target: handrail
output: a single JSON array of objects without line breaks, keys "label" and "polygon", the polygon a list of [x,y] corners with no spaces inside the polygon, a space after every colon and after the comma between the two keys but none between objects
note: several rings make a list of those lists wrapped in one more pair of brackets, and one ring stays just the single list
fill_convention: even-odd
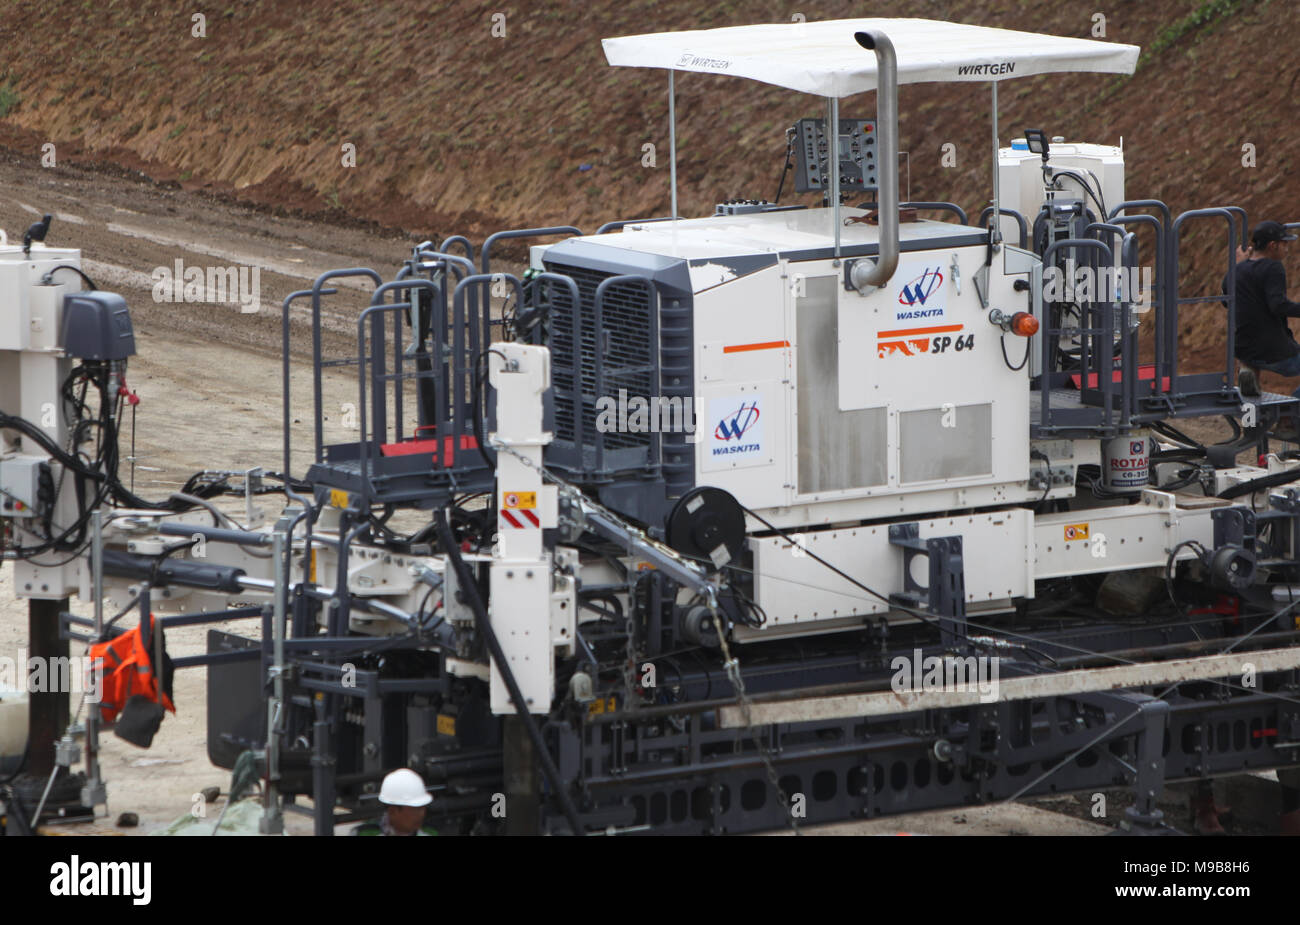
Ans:
[{"label": "handrail", "polygon": [[312,300],[313,369],[313,395],[315,407],[315,459],[317,463],[323,462],[323,411],[322,407],[323,393],[321,357],[322,341],[320,323],[320,296],[324,294],[323,287],[326,282],[335,279],[355,277],[364,277],[370,279],[376,288],[383,284],[382,276],[373,269],[360,267],[329,270],[317,277],[311,290]]},{"label": "handrail", "polygon": [[493,244],[500,240],[527,237],[537,237],[561,234],[582,235],[581,230],[574,226],[554,226],[542,228],[518,229],[497,232],[489,236],[484,242],[481,254],[481,272],[485,274],[490,273],[490,256]]},{"label": "handrail", "polygon": [[[313,290],[297,290],[287,295],[282,304],[282,393],[283,473],[287,482],[291,473],[290,440],[290,329],[289,322],[290,306],[293,301],[312,295]],[[319,295],[332,295],[337,293],[337,289],[320,290]]]},{"label": "handrail", "polygon": [[1178,275],[1180,252],[1180,233],[1184,223],[1193,218],[1218,216],[1226,219],[1228,226],[1228,272],[1224,297],[1227,308],[1226,359],[1225,376],[1230,387],[1233,366],[1235,361],[1235,333],[1236,303],[1235,296],[1236,262],[1235,243],[1237,239],[1235,212],[1240,211],[1238,207],[1215,207],[1188,211],[1181,214],[1174,220],[1169,251],[1172,291],[1170,303],[1171,309],[1166,319],[1169,378],[1171,389],[1177,389],[1177,356],[1176,343],[1179,306],[1182,302],[1179,294]]},{"label": "handrail", "polygon": [[[1121,298],[1121,294],[1126,287],[1129,279],[1127,272],[1120,292],[1113,293],[1106,301],[1113,306],[1117,305],[1120,313],[1121,362],[1122,398],[1120,413],[1120,424],[1125,427],[1129,425],[1136,392],[1134,355],[1136,345],[1129,328],[1132,298]],[[1128,232],[1116,223],[1094,222],[1085,227],[1085,234],[1097,231],[1120,237],[1120,273],[1136,267],[1138,251],[1137,237],[1134,232]],[[1113,370],[1113,354],[1111,360],[1108,368]],[[1114,321],[1114,308],[1111,308],[1111,320]],[[1112,349],[1108,344],[1108,352]]]},{"label": "handrail", "polygon": [[459,244],[463,246],[466,252],[466,257],[472,262],[474,259],[474,252],[472,244],[466,236],[462,235],[454,235],[446,238],[438,245],[438,251],[443,252],[447,252],[449,246],[453,244]]},{"label": "handrail", "polygon": [[421,248],[416,251],[416,257],[423,258],[429,258],[437,262],[445,262],[464,270],[464,275],[471,275],[477,270],[471,259],[440,251],[429,250]]},{"label": "handrail", "polygon": [[[523,306],[523,283],[511,274],[482,273],[469,276],[459,282],[453,294],[453,314],[457,343],[466,345],[467,349],[453,351],[453,376],[455,380],[455,451],[459,451],[463,430],[465,375],[466,371],[461,363],[466,352],[471,353],[470,362],[476,365],[470,372],[472,384],[476,378],[479,357],[487,351],[491,344],[490,328],[492,324],[490,298],[483,301],[481,314],[469,314],[469,341],[463,338],[466,291],[470,286],[481,286],[490,291],[490,286],[503,277],[514,285],[517,305]],[[493,462],[495,456],[484,443],[493,422],[484,420],[485,430],[479,448],[485,462]],[[478,395],[474,394],[472,405],[477,405]],[[483,420],[483,416],[475,415],[475,421]],[[484,256],[488,252],[485,244]]]},{"label": "handrail", "polygon": [[[370,350],[375,351],[382,332],[383,316],[388,313],[408,309],[411,303],[391,303],[367,306],[360,314],[357,320],[358,355],[357,360],[359,372],[358,378],[359,398],[358,406],[359,422],[358,459],[360,480],[364,490],[370,480],[370,442],[368,435],[370,424],[367,412],[366,365],[366,322],[371,322],[376,328],[376,335]],[[358,503],[363,514],[369,511],[369,493],[363,490]],[[379,412],[379,399],[375,398],[377,424],[383,417]],[[380,437],[380,445],[386,438],[386,422],[383,422],[384,432]],[[397,326],[400,340],[400,322]]]},{"label": "handrail", "polygon": [[1119,212],[1132,208],[1154,208],[1159,209],[1163,217],[1165,230],[1169,230],[1172,224],[1173,218],[1172,213],[1168,205],[1159,200],[1151,199],[1142,199],[1140,200],[1127,200],[1120,203],[1111,209],[1108,219],[1113,221]]},{"label": "handrail", "polygon": [[[1152,307],[1157,310],[1154,316],[1155,356],[1161,356],[1163,339],[1162,323],[1164,314],[1168,312],[1168,300],[1171,287],[1168,272],[1166,228],[1157,217],[1148,214],[1139,213],[1126,216],[1112,216],[1110,224],[1121,226],[1130,224],[1149,225],[1155,230],[1155,250],[1156,288],[1152,298]],[[1158,375],[1153,379],[1152,391],[1161,392],[1161,380]],[[1137,334],[1135,329],[1133,336]]]},{"label": "handrail", "polygon": [[[1050,429],[1051,359],[1051,333],[1055,332],[1059,337],[1059,329],[1051,328],[1048,322],[1046,305],[1044,305],[1044,316],[1042,330],[1042,362],[1040,424],[1044,429]],[[1057,251],[1069,248],[1081,248],[1099,250],[1105,259],[1105,265],[1114,266],[1113,251],[1102,241],[1095,239],[1060,239],[1048,246],[1043,255],[1042,262],[1045,267],[1054,266],[1053,260]],[[1098,369],[1098,388],[1103,398],[1104,425],[1109,426],[1111,422],[1113,384],[1109,369],[1104,377]],[[1088,382],[1087,339],[1086,334],[1081,342],[1080,365],[1081,369],[1080,392],[1086,390]],[[1113,344],[1113,313],[1107,310],[1103,315],[1102,337],[1107,346]],[[1080,327],[1081,331],[1094,329]]]},{"label": "handrail", "polygon": [[[1029,234],[1028,222],[1022,214],[1016,210],[999,206],[998,212],[1000,217],[1005,217],[1009,216],[1016,220],[1020,232],[1019,245],[1021,249],[1028,250]],[[992,205],[984,208],[977,219],[976,226],[985,227],[988,219],[993,213]]]},{"label": "handrail", "polygon": [[1225,206],[1224,208],[1230,212],[1241,215],[1241,229],[1240,240],[1241,246],[1244,250],[1249,244],[1249,230],[1247,224],[1247,212],[1243,207],[1237,206]]},{"label": "handrail", "polygon": [[[386,397],[381,382],[385,375],[383,357],[384,315],[413,309],[413,301],[385,303],[384,298],[388,292],[421,289],[437,291],[431,280],[421,279],[391,281],[380,285],[372,295],[371,304],[358,316],[358,370],[360,439],[358,443],[359,470],[362,486],[368,486],[370,477],[369,417],[367,413],[366,322],[371,322],[373,336],[370,346],[372,354],[370,375],[376,376],[375,394],[370,399],[375,402],[374,425],[379,431],[378,443],[382,445],[387,439]],[[398,377],[395,397],[396,435],[399,441],[402,436],[402,401],[400,376],[403,363],[401,325],[400,319],[395,326],[394,349],[395,373]],[[366,496],[361,503],[363,509],[368,510],[370,500]]]}]

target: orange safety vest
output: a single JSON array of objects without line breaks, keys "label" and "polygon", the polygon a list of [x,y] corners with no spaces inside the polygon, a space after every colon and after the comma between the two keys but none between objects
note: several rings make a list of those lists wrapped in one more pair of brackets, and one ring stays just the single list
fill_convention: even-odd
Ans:
[{"label": "orange safety vest", "polygon": [[[130,696],[138,694],[154,701],[159,701],[158,680],[153,667],[151,655],[142,642],[142,624],[107,641],[90,646],[89,653],[93,670],[102,670],[100,706],[102,719],[106,723],[113,722]],[[171,699],[164,691],[161,704],[169,711],[176,712]],[[151,627],[155,621],[150,614]]]}]

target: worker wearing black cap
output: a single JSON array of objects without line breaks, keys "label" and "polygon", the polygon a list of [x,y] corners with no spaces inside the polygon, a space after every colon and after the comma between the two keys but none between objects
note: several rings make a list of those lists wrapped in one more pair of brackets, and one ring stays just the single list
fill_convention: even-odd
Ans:
[{"label": "worker wearing black cap", "polygon": [[[1286,273],[1281,261],[1288,243],[1297,239],[1281,223],[1263,220],[1252,232],[1252,248],[1236,266],[1236,299],[1235,354],[1244,366],[1239,375],[1239,385],[1243,395],[1259,395],[1258,371],[1265,370],[1289,377],[1300,377],[1300,347],[1288,326],[1287,318],[1300,317],[1300,304],[1287,299]],[[1293,393],[1300,398],[1300,387]]]}]

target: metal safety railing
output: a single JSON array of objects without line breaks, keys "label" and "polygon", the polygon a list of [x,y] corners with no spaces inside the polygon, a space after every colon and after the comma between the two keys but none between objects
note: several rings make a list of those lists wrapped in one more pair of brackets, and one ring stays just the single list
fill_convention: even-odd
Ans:
[{"label": "metal safety railing", "polygon": [[[435,443],[431,453],[434,469],[477,469],[488,465],[478,450],[492,425],[486,404],[477,395],[481,382],[478,370],[492,342],[492,326],[490,301],[472,298],[475,289],[506,281],[522,302],[522,283],[510,274],[472,274],[458,280],[453,297],[450,318],[444,310],[445,293],[429,279],[404,279],[381,285],[357,321],[357,353],[360,423],[358,462],[362,484],[380,485],[399,476],[374,472],[376,455],[407,441],[405,402],[407,385],[415,381],[420,423],[410,436],[418,440],[431,436]],[[402,315],[418,316],[422,294],[427,293],[432,304],[428,350],[416,339],[416,350],[409,350],[403,336]],[[388,303],[384,299],[388,292],[406,292],[405,301]],[[416,329],[415,338],[426,333]]]},{"label": "metal safety railing", "polygon": [[[1168,261],[1170,285],[1166,308],[1161,327],[1161,341],[1165,348],[1163,356],[1158,355],[1156,374],[1158,380],[1167,375],[1169,396],[1177,408],[1205,399],[1232,406],[1237,404],[1238,394],[1234,386],[1236,308],[1235,292],[1237,243],[1239,239],[1237,215],[1246,215],[1239,207],[1221,207],[1188,211],[1178,216],[1171,227]],[[1191,222],[1201,218],[1223,220],[1226,224],[1226,247],[1227,273],[1224,294],[1195,296],[1182,296],[1180,291],[1181,255],[1184,228]],[[1217,311],[1226,306],[1225,358],[1223,370],[1210,373],[1180,374],[1178,344],[1180,315],[1184,306],[1211,303]]]},{"label": "metal safety railing", "polygon": [[[1085,238],[1055,242],[1043,255],[1043,267],[1052,267],[1063,251],[1073,255],[1077,248],[1089,252],[1079,263],[1106,280],[1101,270],[1112,267],[1129,286],[1080,308],[1095,321],[1077,329],[1051,323],[1051,304],[1043,304],[1041,408],[1034,430],[1046,434],[1083,429],[1104,434],[1118,428],[1171,416],[1217,413],[1237,406],[1239,395],[1233,384],[1236,309],[1235,302],[1236,244],[1245,237],[1246,212],[1237,206],[1192,210],[1175,217],[1167,205],[1157,200],[1130,200],[1114,206],[1108,222],[1090,221]],[[1183,296],[1180,290],[1184,233],[1193,223],[1208,219],[1226,222],[1226,293]],[[1188,306],[1207,304],[1224,311],[1224,366],[1211,372],[1188,373],[1180,369],[1180,328],[1187,320]],[[1154,240],[1150,367],[1138,366],[1143,352],[1133,292],[1142,271],[1137,230],[1151,228]],[[1053,351],[1063,337],[1080,337],[1079,381],[1077,406],[1052,390],[1063,386],[1068,376],[1055,370]],[[1097,338],[1105,336],[1094,315],[1108,304],[1112,317],[1110,326],[1119,354],[1100,355]],[[1088,240],[1104,244],[1105,251],[1087,244]],[[1140,209],[1157,211],[1155,215],[1144,212],[1120,213]]]},{"label": "metal safety railing", "polygon": [[[1034,430],[1044,435],[1079,429],[1109,432],[1117,428],[1126,415],[1124,383],[1114,381],[1114,349],[1117,324],[1126,331],[1128,322],[1127,306],[1112,299],[1091,299],[1075,302],[1080,312],[1077,326],[1066,326],[1063,313],[1054,321],[1049,303],[1043,303],[1040,321],[1041,377],[1039,419]],[[1056,268],[1055,257],[1068,251],[1073,254],[1087,253],[1092,259],[1081,261],[1090,269],[1115,266],[1112,248],[1096,238],[1070,238],[1051,243],[1043,254],[1043,267]],[[1079,404],[1067,406],[1053,387],[1063,383],[1065,376],[1054,372],[1054,354],[1064,337],[1079,339]],[[1129,339],[1125,338],[1120,342],[1121,356],[1129,352]]]}]

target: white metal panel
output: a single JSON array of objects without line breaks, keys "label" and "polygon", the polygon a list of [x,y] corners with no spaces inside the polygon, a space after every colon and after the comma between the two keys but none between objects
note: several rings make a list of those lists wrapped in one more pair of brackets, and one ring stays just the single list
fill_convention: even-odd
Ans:
[{"label": "white metal panel", "polygon": [[[531,713],[549,713],[554,690],[553,630],[551,608],[551,583],[549,558],[543,558],[533,562],[493,562],[490,570],[491,596],[489,608],[492,626]],[[516,712],[497,664],[493,659],[490,701],[492,712],[499,715]]]},{"label": "white metal panel", "polygon": [[[973,282],[987,255],[984,247],[940,248],[905,254],[889,285],[864,296],[838,285],[839,411],[884,407],[888,409],[889,474],[886,485],[794,496],[794,501],[848,501],[853,498],[880,497],[880,502],[866,507],[865,516],[890,516],[908,510],[934,510],[955,492],[974,491],[980,495],[955,498],[959,505],[1025,498],[1029,464],[1025,426],[1030,411],[1027,372],[1009,369],[1000,349],[1001,330],[989,323]],[[955,425],[965,409],[991,405],[991,473],[902,485],[900,478],[899,414],[913,411],[939,411]],[[990,305],[1009,313],[1024,308],[1025,297],[1012,289],[1013,277],[1002,275],[996,262],[989,275]],[[789,265],[789,274],[813,279],[828,273],[841,274],[826,260]],[[1008,351],[1016,356],[1024,349],[1022,339],[1007,335]],[[798,472],[798,444],[792,440],[791,473]],[[848,519],[848,505],[835,508],[834,519]],[[914,493],[932,488],[936,493],[921,501]],[[792,358],[797,368],[799,353],[792,334]]]},{"label": "white metal panel", "polygon": [[696,484],[724,488],[749,508],[759,508],[785,503],[790,454],[787,427],[789,385],[778,380],[712,385],[702,389],[697,414],[696,446],[697,462]]},{"label": "white metal panel", "polygon": [[702,382],[728,381],[735,382],[787,378],[790,363],[785,326],[783,289],[788,284],[781,266],[773,265],[696,296],[694,302],[693,322],[696,350],[695,362]]},{"label": "white metal panel", "polygon": [[899,83],[993,81],[1054,72],[1134,73],[1140,48],[1136,46],[930,20],[877,18],[755,25],[609,38],[601,42],[611,66],[651,67],[745,77],[809,94],[843,97],[872,90],[877,86],[876,59],[853,38],[856,32],[868,29],[883,31],[895,47]]},{"label": "white metal panel", "polygon": [[[800,544],[797,548],[781,537],[749,538],[754,555],[756,601],[769,616],[765,629],[842,619],[849,616],[881,613],[890,609],[889,605],[845,580],[806,553],[810,551],[884,596],[903,591],[903,549],[889,544],[889,526],[884,524],[815,531],[794,535]],[[1031,511],[1016,508],[992,513],[918,521],[919,538],[958,535],[962,537],[966,600],[971,605],[1032,594]],[[924,585],[926,575],[913,576]]]},{"label": "white metal panel", "polygon": [[22,263],[0,262],[0,338],[0,350],[25,350],[29,342],[30,323],[29,290],[26,267]]},{"label": "white metal panel", "polygon": [[[1149,567],[1166,566],[1171,549],[1184,540],[1196,540],[1208,548],[1213,548],[1212,510],[1217,507],[1227,506],[1229,502],[1213,503],[1194,509],[1179,508],[1172,494],[1147,489],[1136,504],[1113,507],[1040,515],[1034,523],[1034,575],[1038,579]],[[1194,550],[1186,548],[1179,552],[1179,560],[1195,558]]]}]

